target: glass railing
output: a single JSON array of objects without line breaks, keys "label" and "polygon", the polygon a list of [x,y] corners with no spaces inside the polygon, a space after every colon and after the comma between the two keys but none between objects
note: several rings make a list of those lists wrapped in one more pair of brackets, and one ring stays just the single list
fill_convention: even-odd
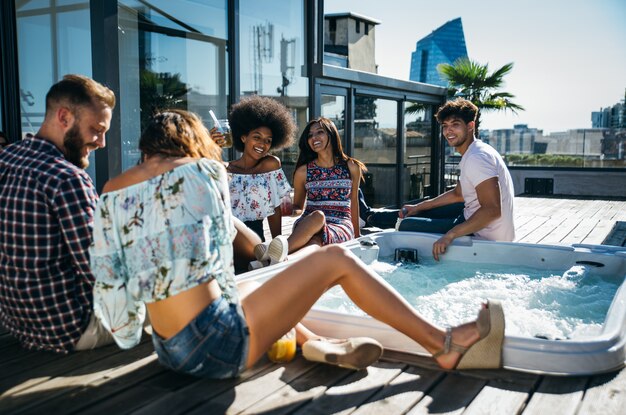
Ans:
[{"label": "glass railing", "polygon": [[481,139],[494,147],[504,158],[508,166],[559,168],[626,168],[626,128],[599,128],[575,129],[543,135],[541,130],[531,129],[517,126],[513,129],[486,131],[481,132]]}]

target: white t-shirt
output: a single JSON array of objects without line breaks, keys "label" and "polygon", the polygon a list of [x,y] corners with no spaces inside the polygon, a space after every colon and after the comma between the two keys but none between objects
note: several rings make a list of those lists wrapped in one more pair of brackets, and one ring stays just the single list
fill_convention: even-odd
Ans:
[{"label": "white t-shirt", "polygon": [[459,164],[460,172],[460,184],[465,205],[464,210],[464,216],[467,221],[480,207],[475,188],[484,181],[493,177],[498,177],[500,190],[501,216],[482,229],[474,233],[478,237],[485,239],[497,241],[513,241],[515,237],[515,232],[513,220],[513,212],[514,190],[511,176],[501,156],[494,148],[477,139],[468,147]]}]

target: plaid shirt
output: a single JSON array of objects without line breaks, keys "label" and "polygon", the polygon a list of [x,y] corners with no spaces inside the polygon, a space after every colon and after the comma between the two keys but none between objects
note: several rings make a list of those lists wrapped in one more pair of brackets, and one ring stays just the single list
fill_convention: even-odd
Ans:
[{"label": "plaid shirt", "polygon": [[98,197],[92,182],[86,172],[67,161],[61,151],[49,141],[35,137],[20,141],[0,151],[0,322],[27,348],[67,353],[72,350],[89,322],[92,310],[92,291],[94,279],[89,267],[88,249],[90,245],[94,211]]}]

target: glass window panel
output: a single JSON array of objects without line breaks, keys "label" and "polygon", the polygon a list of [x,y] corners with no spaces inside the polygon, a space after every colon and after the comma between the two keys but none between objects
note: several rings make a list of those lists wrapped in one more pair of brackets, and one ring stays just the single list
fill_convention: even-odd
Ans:
[{"label": "glass window panel", "polygon": [[345,153],[347,150],[346,146],[345,127],[345,120],[346,98],[343,96],[321,94],[321,116],[329,119],[333,121],[339,132],[344,150]]},{"label": "glass window panel", "polygon": [[46,8],[50,6],[50,0],[16,0],[16,9],[19,11],[33,10],[34,9]]},{"label": "glass window panel", "polygon": [[416,102],[405,102],[404,106],[405,110],[404,123],[405,147],[403,168],[401,170],[405,176],[402,197],[402,201],[407,201],[422,198],[429,195],[433,195],[436,190],[431,188],[432,122],[433,106]]},{"label": "glass window panel", "polygon": [[55,0],[56,7],[57,6],[63,6],[74,5],[85,4],[85,1],[83,0]]},{"label": "glass window panel", "polygon": [[89,11],[83,10],[60,13],[57,16],[57,27],[62,28],[58,33],[57,53],[58,69],[59,76],[69,73],[78,73],[86,75],[91,75],[92,69],[91,44]]},{"label": "glass window panel", "polygon": [[367,203],[371,206],[376,207],[390,206],[396,204],[396,175],[397,167],[396,163],[397,145],[397,101],[357,95],[355,99],[354,141],[354,157],[365,163],[368,169],[362,189]]},{"label": "glass window panel", "polygon": [[[39,130],[45,114],[45,96],[51,85],[58,81],[67,73],[76,73],[88,76],[92,74],[91,65],[90,16],[88,0],[71,2],[82,7],[77,9],[58,6],[48,7],[50,2],[16,2],[18,53],[20,88],[20,104],[23,134],[34,134]],[[87,171],[95,181],[95,153],[90,154],[90,165]]]},{"label": "glass window panel", "polygon": [[142,19],[155,25],[185,31],[196,32],[225,40],[227,36],[226,0],[152,0],[148,3],[135,0],[123,0],[118,3],[136,11]]},{"label": "glass window panel", "polygon": [[[138,139],[146,121],[153,112],[161,109],[178,108],[195,112],[202,117],[209,129],[213,126],[208,112],[211,108],[221,118],[226,116],[228,99],[227,56],[225,40],[199,34],[189,37],[177,30],[143,24],[141,13],[144,6],[138,11],[127,6],[134,2],[125,1],[120,3],[119,11],[120,73],[125,74],[120,80],[120,100],[122,151],[122,171],[136,164],[139,159]],[[176,9],[176,16],[183,24],[196,18],[193,14],[195,9],[192,7]],[[226,26],[226,1],[222,0],[222,13],[216,13],[224,18],[220,26]]]},{"label": "glass window panel", "polygon": [[[304,76],[306,55],[305,44],[304,1],[280,0],[272,2],[272,7],[268,7],[266,3],[253,0],[240,0],[240,20],[239,24],[240,50],[240,91],[242,95],[255,94],[277,98],[292,110],[300,132],[309,120],[308,95],[308,79]],[[283,164],[287,177],[291,178],[294,165],[298,155],[297,136],[293,146],[277,153]]]},{"label": "glass window panel", "polygon": [[52,84],[57,81],[53,58],[53,41],[51,25],[51,16],[48,14],[20,17],[18,12],[17,24],[18,52],[20,91],[20,102],[22,125],[22,132],[34,134],[39,129],[45,113],[45,95]]}]

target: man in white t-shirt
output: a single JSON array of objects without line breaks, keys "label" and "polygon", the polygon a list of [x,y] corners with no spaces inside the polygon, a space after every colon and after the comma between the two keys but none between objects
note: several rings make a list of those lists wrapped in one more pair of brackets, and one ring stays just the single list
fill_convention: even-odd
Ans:
[{"label": "man in white t-shirt", "polygon": [[398,230],[441,233],[445,234],[433,244],[433,256],[437,261],[456,237],[472,234],[479,238],[497,241],[512,241],[515,237],[513,218],[513,207],[514,191],[511,176],[503,160],[496,150],[475,137],[475,122],[478,109],[474,104],[467,100],[461,98],[448,102],[440,108],[436,115],[437,120],[441,124],[444,137],[462,156],[459,166],[461,172],[459,181],[454,189],[448,191],[435,198],[413,205],[405,205],[398,214],[403,219],[399,226]]}]

